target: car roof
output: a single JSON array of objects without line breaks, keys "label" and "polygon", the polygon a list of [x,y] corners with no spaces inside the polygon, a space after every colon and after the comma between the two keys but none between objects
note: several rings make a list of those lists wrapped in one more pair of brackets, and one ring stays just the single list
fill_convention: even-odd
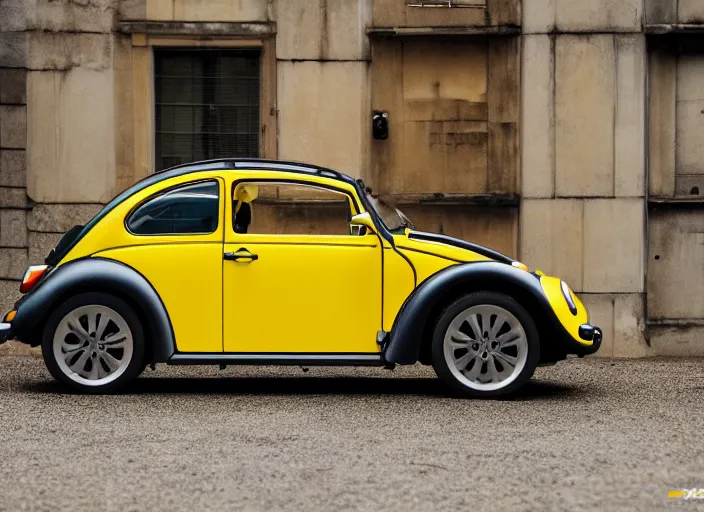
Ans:
[{"label": "car roof", "polygon": [[309,175],[315,175],[327,177],[343,181],[349,183],[354,183],[355,180],[349,176],[332,169],[315,165],[293,161],[258,159],[230,158],[198,161],[187,163],[172,167],[156,172],[155,175],[167,174],[168,175],[180,175],[192,172],[196,172],[208,170],[242,170],[249,169],[277,171],[283,171]]}]

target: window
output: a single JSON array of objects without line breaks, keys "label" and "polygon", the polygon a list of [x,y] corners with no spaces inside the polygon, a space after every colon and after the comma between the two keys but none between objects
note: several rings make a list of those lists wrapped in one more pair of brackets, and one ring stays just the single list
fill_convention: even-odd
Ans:
[{"label": "window", "polygon": [[350,198],[346,194],[320,187],[287,183],[253,182],[237,184],[233,192],[233,229],[238,234],[322,235],[350,235],[349,222],[351,218]]},{"label": "window", "polygon": [[261,53],[259,49],[214,49],[162,48],[154,50],[155,88],[155,147],[156,155],[155,168],[159,170],[191,161],[230,157],[259,158],[260,108],[260,70]]},{"label": "window", "polygon": [[218,227],[219,204],[219,184],[215,181],[208,181],[178,187],[156,196],[148,200],[137,208],[128,218],[126,224],[129,231],[138,235],[179,234],[206,234],[214,232]]}]

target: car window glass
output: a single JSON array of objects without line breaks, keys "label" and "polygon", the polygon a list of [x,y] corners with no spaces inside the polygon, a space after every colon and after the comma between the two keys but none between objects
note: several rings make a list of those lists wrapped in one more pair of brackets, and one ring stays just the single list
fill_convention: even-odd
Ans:
[{"label": "car window glass", "polygon": [[243,234],[337,235],[350,235],[349,221],[351,217],[350,200],[347,194],[319,187],[289,183],[274,183],[264,182],[248,183],[240,182],[232,193],[233,228],[236,233]]},{"label": "car window glass", "polygon": [[127,221],[127,226],[130,232],[140,235],[176,234],[206,234],[214,232],[217,228],[219,207],[219,185],[217,181],[207,181],[173,188],[148,200],[137,208],[129,217]]}]

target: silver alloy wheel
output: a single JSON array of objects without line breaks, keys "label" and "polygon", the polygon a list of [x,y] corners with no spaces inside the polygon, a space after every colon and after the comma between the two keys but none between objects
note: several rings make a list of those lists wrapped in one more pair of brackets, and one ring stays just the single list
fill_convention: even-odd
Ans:
[{"label": "silver alloy wheel", "polygon": [[56,328],[53,339],[53,354],[60,370],[73,381],[88,386],[103,386],[115,380],[126,371],[132,358],[134,343],[131,331],[127,323],[121,315],[109,307],[101,305],[88,305],[74,309],[63,317]]},{"label": "silver alloy wheel", "polygon": [[518,377],[526,364],[528,353],[528,343],[526,333],[518,319],[510,312],[499,306],[486,304],[473,306],[459,313],[451,322],[445,334],[443,348],[445,359],[449,369],[458,381],[470,388],[479,391],[493,391],[506,387]]}]

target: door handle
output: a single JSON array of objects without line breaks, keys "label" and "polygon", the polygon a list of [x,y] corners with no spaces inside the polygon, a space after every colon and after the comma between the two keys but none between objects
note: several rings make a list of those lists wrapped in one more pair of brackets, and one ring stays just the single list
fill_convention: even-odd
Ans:
[{"label": "door handle", "polygon": [[228,252],[224,253],[224,260],[233,261],[238,261],[242,260],[248,262],[258,260],[258,255],[250,253],[247,249],[241,248],[234,252]]}]

